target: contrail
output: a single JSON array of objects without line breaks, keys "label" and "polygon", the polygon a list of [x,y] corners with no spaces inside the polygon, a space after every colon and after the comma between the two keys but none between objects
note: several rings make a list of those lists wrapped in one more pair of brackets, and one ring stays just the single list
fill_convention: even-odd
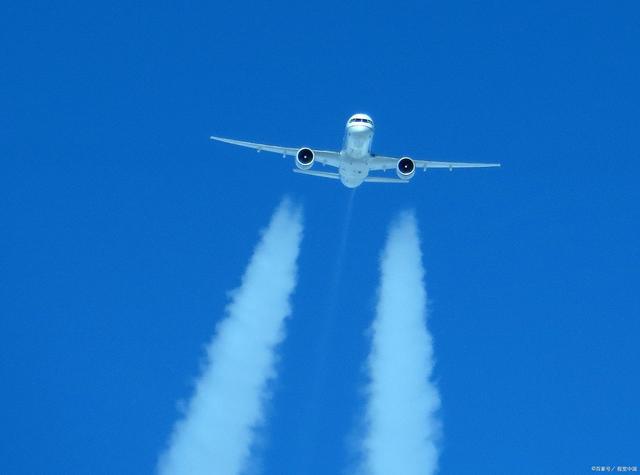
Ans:
[{"label": "contrail", "polygon": [[182,474],[195,475],[202,474],[237,475],[247,468],[256,427],[262,422],[268,382],[275,376],[275,348],[284,336],[283,322],[291,311],[289,299],[296,283],[297,262],[302,234],[301,210],[285,200],[277,209],[255,250],[243,277],[240,287],[234,291],[224,319],[216,329],[216,333],[206,351],[206,359],[202,373],[195,385],[195,391],[187,406],[183,419],[176,424],[167,449],[158,461],[158,472],[163,475]]},{"label": "contrail", "polygon": [[417,226],[413,214],[405,213],[392,225],[381,261],[381,280],[376,317],[372,327],[372,348],[368,363],[369,383],[367,389],[366,425],[362,448],[364,457],[363,470],[366,475],[387,475],[391,474],[414,475],[432,474],[437,470],[438,454],[437,442],[440,431],[440,423],[436,413],[440,406],[439,391],[430,379],[433,368],[432,339],[426,327],[426,294],[424,286],[424,273]]},{"label": "contrail", "polygon": [[320,324],[314,336],[314,340],[309,347],[309,371],[313,378],[306,394],[305,408],[309,415],[304,425],[304,431],[297,437],[295,446],[291,451],[294,456],[294,461],[290,465],[290,473],[301,474],[313,473],[316,458],[326,456],[320,452],[316,440],[323,425],[323,415],[317,408],[323,405],[323,397],[328,393],[329,377],[331,369],[328,364],[328,356],[332,353],[331,338],[335,330],[336,322],[343,316],[340,310],[340,288],[353,212],[356,189],[350,189],[348,193],[340,230],[339,238],[334,241],[336,245],[333,257],[333,266],[330,277],[327,281],[326,292],[324,296],[318,296],[318,307],[315,313],[320,320]]}]

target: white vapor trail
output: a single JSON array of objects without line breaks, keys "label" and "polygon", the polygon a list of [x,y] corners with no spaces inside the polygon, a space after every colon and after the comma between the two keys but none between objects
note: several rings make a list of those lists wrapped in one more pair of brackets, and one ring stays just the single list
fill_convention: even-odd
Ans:
[{"label": "white vapor trail", "polygon": [[240,287],[233,292],[231,301],[226,310],[226,317],[217,327],[215,335],[207,348],[205,364],[183,418],[175,427],[168,447],[159,459],[158,472],[163,475],[202,474],[237,475],[247,468],[256,427],[262,422],[268,383],[275,375],[275,349],[284,336],[284,321],[291,311],[289,299],[296,283],[297,262],[302,234],[301,210],[285,200],[276,211],[256,248],[243,277]]},{"label": "white vapor trail", "polygon": [[434,364],[433,357],[432,339],[426,327],[426,295],[419,239],[415,217],[406,212],[392,225],[381,261],[381,280],[377,313],[372,328],[372,349],[368,361],[369,383],[367,387],[366,428],[362,445],[363,455],[363,472],[368,475],[387,475],[391,474],[414,475],[432,474],[437,470],[440,423],[436,413],[440,406],[439,390],[430,380]]}]

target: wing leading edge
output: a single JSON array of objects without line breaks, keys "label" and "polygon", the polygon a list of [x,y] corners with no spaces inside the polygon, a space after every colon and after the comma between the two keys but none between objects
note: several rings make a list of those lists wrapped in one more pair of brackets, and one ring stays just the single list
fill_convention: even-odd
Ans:
[{"label": "wing leading edge", "polygon": [[[481,168],[500,167],[502,164],[496,163],[455,162],[434,161],[422,160],[413,160],[416,168],[425,170],[429,168],[442,168],[451,170],[461,168]],[[375,155],[369,162],[369,170],[386,170],[393,169],[401,158],[396,158],[392,157]]]},{"label": "wing leading edge", "polygon": [[[302,147],[296,148],[277,146],[230,139],[221,137],[211,136],[210,139],[213,140],[253,149],[257,150],[258,152],[263,151],[280,154],[284,157],[287,156],[295,157],[298,151]],[[331,151],[316,150],[312,148],[316,161],[322,164],[338,167],[340,162],[340,153]]]}]

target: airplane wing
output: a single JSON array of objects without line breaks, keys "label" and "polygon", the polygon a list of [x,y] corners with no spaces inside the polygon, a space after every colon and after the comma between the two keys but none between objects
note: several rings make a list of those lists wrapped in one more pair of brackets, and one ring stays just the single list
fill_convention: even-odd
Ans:
[{"label": "airplane wing", "polygon": [[[500,167],[500,163],[485,163],[463,162],[447,162],[439,161],[417,160],[413,160],[416,168],[425,170],[429,168],[443,168],[451,170],[455,168],[479,168]],[[395,168],[400,158],[389,157],[385,156],[375,155],[369,160],[369,170],[387,170]]]},{"label": "airplane wing", "polygon": [[[211,136],[210,139],[231,144],[254,149],[258,151],[258,152],[263,151],[280,154],[284,157],[287,156],[295,157],[298,151],[302,147],[294,148],[286,147],[255,143],[219,137]],[[315,160],[319,163],[337,167],[339,166],[341,157],[339,152],[317,150],[310,148],[314,151]]]}]

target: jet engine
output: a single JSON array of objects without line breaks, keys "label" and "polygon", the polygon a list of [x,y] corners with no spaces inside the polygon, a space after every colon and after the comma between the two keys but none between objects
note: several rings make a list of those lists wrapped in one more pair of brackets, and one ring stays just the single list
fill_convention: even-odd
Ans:
[{"label": "jet engine", "polygon": [[397,163],[396,171],[399,178],[405,180],[409,180],[414,176],[415,172],[415,166],[414,162],[411,158],[407,157],[402,157]]},{"label": "jet engine", "polygon": [[302,148],[297,151],[296,157],[296,165],[299,169],[306,170],[312,167],[314,160],[314,153],[311,149],[307,148]]}]

